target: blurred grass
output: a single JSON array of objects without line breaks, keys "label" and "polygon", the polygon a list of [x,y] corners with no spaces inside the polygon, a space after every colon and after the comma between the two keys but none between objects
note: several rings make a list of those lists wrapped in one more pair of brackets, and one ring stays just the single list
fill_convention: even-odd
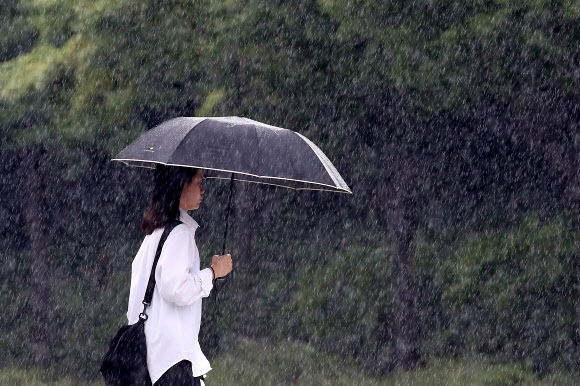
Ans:
[{"label": "blurred grass", "polygon": [[302,343],[286,341],[274,344],[246,340],[238,346],[236,350],[212,361],[213,370],[207,375],[208,385],[236,385],[243,384],[276,385],[413,385],[421,386],[446,385],[479,385],[483,386],[500,385],[569,385],[577,383],[571,375],[555,373],[541,380],[523,366],[514,364],[493,364],[486,360],[448,359],[429,359],[425,368],[407,372],[398,372],[390,376],[376,377],[364,375],[355,363],[335,356],[320,352],[316,347]]},{"label": "blurred grass", "polygon": [[[572,375],[554,373],[541,380],[521,365],[513,364],[494,364],[484,360],[466,360],[434,359],[428,360],[426,367],[411,372],[400,372],[384,377],[375,377],[364,375],[356,364],[342,358],[324,353],[313,346],[303,343],[288,341],[273,343],[263,341],[243,340],[235,349],[212,361],[213,370],[207,376],[208,385],[236,385],[245,384],[268,385],[412,385],[420,386],[445,385],[478,385],[485,386],[498,385],[570,385],[576,383]],[[85,383],[67,378],[49,381],[43,371],[36,369],[0,369],[0,385],[103,385],[102,382]]]},{"label": "blurred grass", "polygon": [[102,381],[89,383],[69,378],[61,378],[57,380],[50,380],[50,376],[46,374],[46,372],[40,369],[19,369],[11,368],[9,369],[4,369],[0,370],[0,385],[13,386],[33,386],[48,385],[71,386],[90,385],[99,386],[104,384]]}]

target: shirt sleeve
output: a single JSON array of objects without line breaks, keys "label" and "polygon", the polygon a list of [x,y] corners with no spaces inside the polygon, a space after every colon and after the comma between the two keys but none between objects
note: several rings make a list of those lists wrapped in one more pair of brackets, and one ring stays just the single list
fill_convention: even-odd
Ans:
[{"label": "shirt sleeve", "polygon": [[199,271],[199,253],[195,244],[193,233],[184,225],[180,225],[173,230],[168,237],[163,247],[156,270],[156,283],[161,296],[166,300],[180,306],[186,306],[192,304],[200,298],[209,296],[211,290],[213,286],[212,279],[212,273],[209,268]]}]

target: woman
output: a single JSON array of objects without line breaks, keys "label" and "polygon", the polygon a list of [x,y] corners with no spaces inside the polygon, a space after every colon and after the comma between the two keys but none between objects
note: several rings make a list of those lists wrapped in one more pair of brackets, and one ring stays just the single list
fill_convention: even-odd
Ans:
[{"label": "woman", "polygon": [[175,220],[183,222],[171,231],[164,245],[156,268],[155,277],[156,283],[151,304],[147,310],[148,319],[145,324],[145,330],[147,349],[147,364],[152,383],[157,386],[162,385],[201,385],[202,376],[211,370],[210,364],[202,352],[198,341],[203,297],[208,297],[213,286],[213,279],[227,275],[232,269],[231,255],[213,256],[211,266],[200,271],[200,259],[194,236],[198,224],[188,215],[187,211],[199,208],[204,190],[202,183],[203,170],[197,169],[158,165],[155,172],[153,194],[149,209],[142,222],[142,229],[146,236],[132,264],[131,285],[127,317],[129,324],[136,323],[143,308],[142,304],[158,244],[166,224]]}]

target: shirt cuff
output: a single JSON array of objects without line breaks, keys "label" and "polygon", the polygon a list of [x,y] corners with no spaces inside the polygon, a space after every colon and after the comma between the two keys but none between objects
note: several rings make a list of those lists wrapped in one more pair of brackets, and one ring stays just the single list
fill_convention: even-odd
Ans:
[{"label": "shirt cuff", "polygon": [[213,287],[213,274],[211,269],[209,268],[205,268],[199,272],[199,276],[201,280],[201,284],[203,296],[205,297],[209,296],[210,292]]}]

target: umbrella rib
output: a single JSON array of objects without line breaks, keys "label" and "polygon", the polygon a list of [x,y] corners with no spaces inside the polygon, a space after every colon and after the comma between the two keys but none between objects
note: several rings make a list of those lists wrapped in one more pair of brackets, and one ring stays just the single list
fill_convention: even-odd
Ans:
[{"label": "umbrella rib", "polygon": [[[339,193],[352,194],[352,192],[339,189],[335,190],[318,188],[295,188],[290,186],[282,185],[271,183],[259,181],[245,180],[246,179],[235,178],[236,181],[252,183],[267,185],[285,188],[299,191],[303,190],[324,191],[334,192]],[[223,177],[217,177],[205,177],[211,179],[216,179],[229,180],[229,178]],[[307,182],[309,183],[316,184],[313,182]]]}]

